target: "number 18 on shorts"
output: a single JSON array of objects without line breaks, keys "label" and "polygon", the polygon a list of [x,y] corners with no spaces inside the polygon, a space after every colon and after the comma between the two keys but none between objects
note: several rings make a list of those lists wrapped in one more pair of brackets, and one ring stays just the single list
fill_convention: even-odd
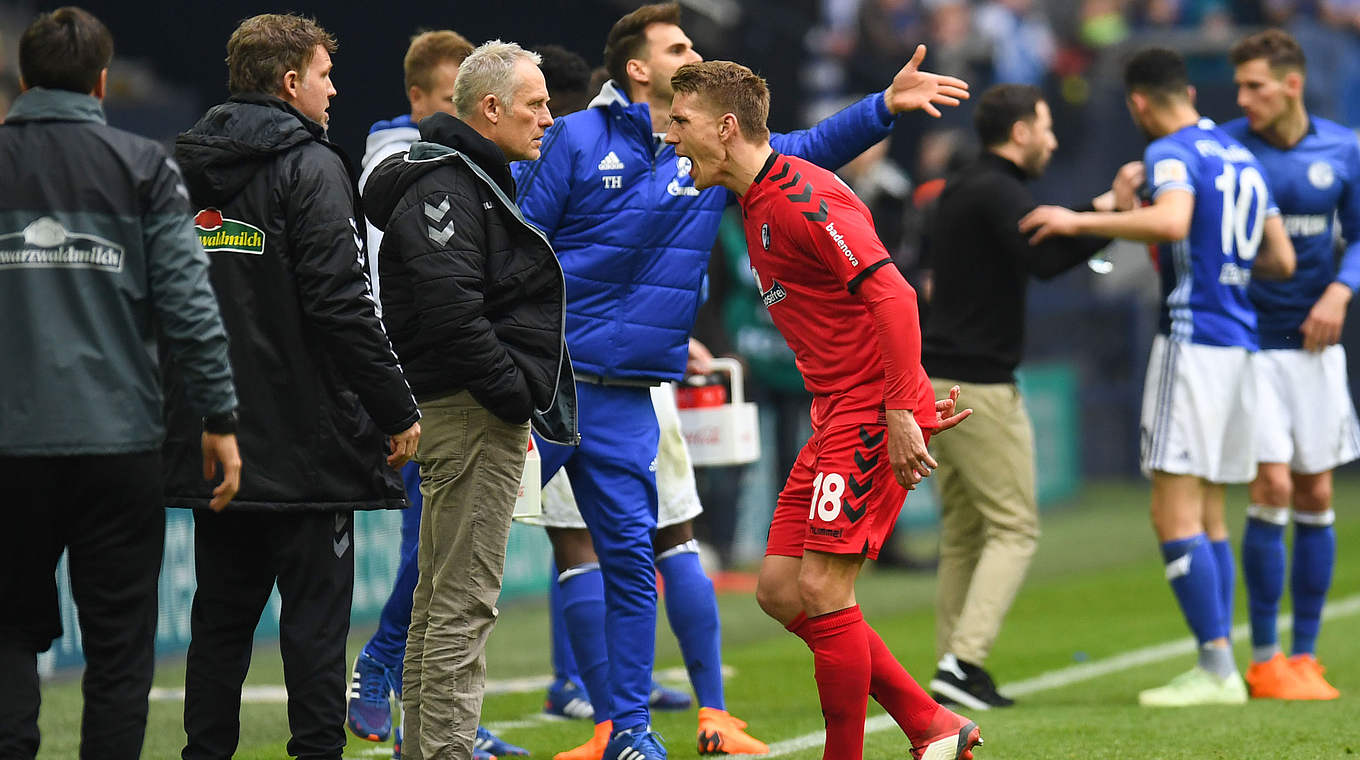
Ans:
[{"label": "number 18 on shorts", "polygon": [[885,426],[880,423],[828,428],[815,433],[801,451],[778,500],[771,524],[766,555],[801,557],[806,549],[836,554],[865,555],[874,560],[886,538],[891,533],[908,491],[897,483],[888,460]]}]

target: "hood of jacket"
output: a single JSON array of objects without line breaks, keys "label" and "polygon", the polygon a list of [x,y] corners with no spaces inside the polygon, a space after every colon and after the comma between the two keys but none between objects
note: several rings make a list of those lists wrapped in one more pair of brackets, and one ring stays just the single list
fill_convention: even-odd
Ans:
[{"label": "hood of jacket", "polygon": [[175,156],[183,170],[191,195],[196,201],[215,206],[225,205],[241,191],[257,172],[277,155],[307,142],[325,140],[325,129],[279,98],[265,95],[247,94],[233,96],[230,100],[212,108],[189,130],[176,139]]},{"label": "hood of jacket", "polygon": [[420,141],[414,143],[406,154],[391,156],[373,169],[366,183],[364,193],[365,209],[370,221],[380,229],[386,229],[392,214],[407,189],[424,175],[446,164],[460,153],[473,162],[487,174],[509,198],[515,198],[515,185],[503,152],[493,143],[456,117],[440,112],[430,116],[419,123]]},{"label": "hood of jacket", "polygon": [[412,143],[421,138],[416,123],[409,115],[402,115],[392,119],[377,121],[371,126],[365,142],[365,150],[361,163],[365,167],[374,162],[376,157],[391,153],[390,146],[399,145],[401,150],[405,150]]}]

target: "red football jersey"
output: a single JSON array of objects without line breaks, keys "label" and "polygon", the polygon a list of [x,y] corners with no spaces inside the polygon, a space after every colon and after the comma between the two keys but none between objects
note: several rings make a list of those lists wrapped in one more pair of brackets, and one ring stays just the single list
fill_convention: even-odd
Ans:
[{"label": "red football jersey", "polygon": [[[878,421],[885,406],[885,389],[898,388],[900,396],[886,399],[889,408],[910,408],[923,430],[936,427],[933,392],[920,362],[920,325],[914,293],[898,273],[876,233],[869,210],[837,176],[802,159],[774,153],[741,200],[749,258],[766,309],[793,351],[808,390],[815,395],[811,419],[816,429],[834,418],[837,425]],[[901,375],[885,379],[885,363],[875,319],[860,288],[874,274],[874,287],[902,294],[887,326],[901,346],[893,370]]]}]

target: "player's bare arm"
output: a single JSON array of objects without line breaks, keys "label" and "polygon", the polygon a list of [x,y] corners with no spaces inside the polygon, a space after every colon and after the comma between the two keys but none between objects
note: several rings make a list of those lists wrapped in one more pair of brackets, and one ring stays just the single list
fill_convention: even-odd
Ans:
[{"label": "player's bare arm", "polygon": [[1145,181],[1143,161],[1133,161],[1125,164],[1117,171],[1110,188],[1092,201],[1093,208],[1098,211],[1128,211],[1139,206],[1138,191]]},{"label": "player's bare arm", "polygon": [[1263,240],[1252,270],[1253,277],[1268,280],[1286,280],[1293,276],[1296,266],[1296,254],[1280,215],[1272,214],[1265,220]]},{"label": "player's bare arm", "polygon": [[936,105],[957,106],[961,100],[969,98],[969,86],[967,82],[958,78],[918,70],[926,54],[926,45],[920,44],[916,49],[914,55],[894,77],[891,84],[884,92],[885,103],[890,113],[895,115],[907,111],[920,109],[937,119],[941,114]]},{"label": "player's bare arm", "polygon": [[1194,205],[1194,195],[1188,191],[1173,189],[1162,193],[1153,204],[1126,211],[1100,212],[1075,212],[1058,206],[1040,206],[1021,219],[1018,226],[1022,233],[1030,235],[1030,244],[1037,244],[1052,236],[1073,236],[1090,235],[1119,238],[1138,242],[1153,243],[1171,242],[1184,239],[1189,233]]},{"label": "player's bare arm", "polygon": [[1339,342],[1347,311],[1353,294],[1349,286],[1339,282],[1332,282],[1324,291],[1300,327],[1304,339],[1303,344],[1305,349],[1311,351],[1320,351]]}]

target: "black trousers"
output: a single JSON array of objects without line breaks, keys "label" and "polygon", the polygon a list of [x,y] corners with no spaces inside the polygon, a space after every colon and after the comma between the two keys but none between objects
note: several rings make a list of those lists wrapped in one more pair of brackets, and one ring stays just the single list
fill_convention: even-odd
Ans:
[{"label": "black trousers", "polygon": [[5,516],[7,534],[0,555],[0,727],[0,758],[35,758],[39,744],[38,716],[40,699],[37,658],[62,632],[55,573],[62,551],[67,549],[71,588],[78,611],[86,663],[82,683],[84,702],[81,726],[81,758],[137,759],[142,750],[153,671],[158,579],[165,535],[159,451],[121,455],[53,457],[0,457],[0,510]]},{"label": "black trousers", "polygon": [[281,595],[280,644],[288,699],[287,710],[291,734],[286,751],[299,758],[337,760],[342,757],[348,674],[345,659],[353,586],[354,560],[352,513],[346,512],[232,512],[230,505],[223,513],[195,510],[195,552],[197,583],[191,614],[191,641],[187,657],[184,726],[189,740],[181,756],[186,760],[231,758],[239,741],[241,688],[249,667],[254,632],[276,581]]}]

